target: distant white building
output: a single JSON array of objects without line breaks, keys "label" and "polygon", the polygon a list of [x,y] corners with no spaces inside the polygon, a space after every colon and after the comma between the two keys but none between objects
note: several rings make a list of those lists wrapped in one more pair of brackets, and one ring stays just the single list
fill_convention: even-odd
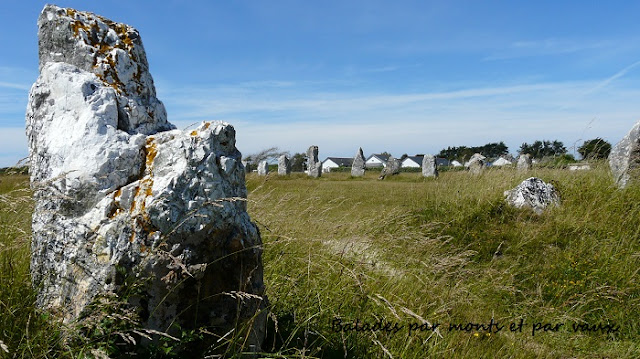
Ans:
[{"label": "distant white building", "polygon": [[373,154],[366,160],[365,165],[365,167],[370,168],[382,167],[386,167],[386,164],[390,156],[388,155],[377,154]]},{"label": "distant white building", "polygon": [[512,162],[502,157],[500,157],[500,158],[493,162],[492,165],[493,166],[499,166],[512,165]]},{"label": "distant white building", "polygon": [[[402,162],[402,166],[400,167],[409,168],[421,168],[424,155],[417,155],[413,156],[407,156]],[[448,166],[452,164],[446,159],[444,158],[436,158],[436,163],[438,167]]]},{"label": "distant white building", "polygon": [[417,155],[415,156],[408,156],[402,161],[401,166],[401,167],[406,168],[421,168],[422,164],[422,161],[424,157],[423,155]]},{"label": "distant white building", "polygon": [[353,158],[328,157],[322,162],[323,173],[324,172],[330,172],[332,169],[342,167],[351,167],[353,162]]},{"label": "distant white building", "polygon": [[463,165],[459,161],[455,160],[451,162],[450,165],[454,167],[462,167]]}]

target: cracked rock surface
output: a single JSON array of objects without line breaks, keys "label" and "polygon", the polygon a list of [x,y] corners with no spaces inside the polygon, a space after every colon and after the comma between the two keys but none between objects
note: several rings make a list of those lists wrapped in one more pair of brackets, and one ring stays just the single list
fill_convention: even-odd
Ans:
[{"label": "cracked rock surface", "polygon": [[351,176],[355,177],[359,177],[364,176],[366,165],[365,167],[366,161],[362,148],[360,147],[357,152],[353,160],[351,171]]},{"label": "cracked rock surface", "polygon": [[127,299],[137,310],[145,328],[173,333],[179,324],[182,329],[204,326],[221,335],[246,323],[248,327],[247,345],[257,351],[264,336],[265,306],[260,233],[246,211],[245,173],[240,153],[235,146],[235,130],[231,125],[221,122],[204,122],[194,130],[180,131],[168,122],[163,104],[157,99],[140,36],[134,28],[88,13],[46,5],[38,21],[39,34],[40,75],[30,92],[26,118],[30,155],[31,184],[35,198],[31,267],[32,281],[39,290],[38,305],[58,310],[67,322],[83,318],[90,304],[102,296],[121,292],[131,278],[143,284],[141,292]]},{"label": "cracked rock surface", "polygon": [[424,177],[438,177],[438,173],[436,157],[432,155],[427,154],[425,155],[424,155],[421,167],[422,175]]},{"label": "cracked rock surface", "polygon": [[630,130],[612,149],[608,159],[609,163],[616,185],[620,188],[624,188],[630,183],[637,182],[640,177],[640,122],[637,122]]},{"label": "cracked rock surface", "polygon": [[322,173],[322,163],[318,157],[318,146],[313,145],[308,148],[306,153],[307,157],[307,175],[316,178],[321,177]]},{"label": "cracked rock surface", "polygon": [[559,205],[560,199],[555,187],[551,184],[547,184],[542,180],[536,177],[532,177],[525,180],[514,189],[504,192],[505,197],[508,204],[517,208],[531,208],[535,213],[540,214],[547,208],[551,206],[555,206]]}]

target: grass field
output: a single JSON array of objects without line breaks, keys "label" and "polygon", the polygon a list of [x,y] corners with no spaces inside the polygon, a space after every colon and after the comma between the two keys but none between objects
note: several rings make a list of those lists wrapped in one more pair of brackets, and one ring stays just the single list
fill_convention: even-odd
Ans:
[{"label": "grass field", "polygon": [[[369,173],[363,178],[351,178],[348,173],[334,173],[315,180],[298,173],[288,177],[247,175],[250,214],[261,230],[264,246],[265,281],[271,308],[265,357],[388,358],[640,358],[640,186],[617,191],[604,163],[589,171],[570,172],[558,169],[537,169],[525,174],[509,169],[491,170],[478,177],[464,172],[445,172],[437,179],[422,179],[418,173],[404,173],[378,182],[376,173]],[[0,357],[81,357],[103,342],[80,341],[72,329],[67,329],[33,307],[34,292],[28,283],[30,206],[25,176],[4,176],[0,178],[0,307],[0,339],[10,353],[0,349]],[[503,203],[503,193],[531,175],[553,183],[560,192],[563,204],[539,216],[529,211],[510,208]]]}]

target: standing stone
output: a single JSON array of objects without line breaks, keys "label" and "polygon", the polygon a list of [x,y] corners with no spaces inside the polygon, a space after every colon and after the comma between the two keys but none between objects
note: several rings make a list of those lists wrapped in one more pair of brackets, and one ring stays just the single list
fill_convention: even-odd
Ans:
[{"label": "standing stone", "polygon": [[281,155],[278,160],[278,175],[290,175],[291,171],[291,166],[290,159],[285,155]]},{"label": "standing stone", "polygon": [[640,177],[640,120],[631,129],[625,137],[613,147],[608,159],[609,163],[616,185],[620,188],[624,188],[630,183],[638,181]]},{"label": "standing stone", "polygon": [[133,28],[89,13],[46,5],[38,21],[39,35],[40,75],[30,91],[26,117],[26,130],[30,149],[31,183],[35,203],[32,222],[31,275],[34,287],[38,289],[37,306],[55,309],[68,322],[85,318],[96,310],[90,305],[104,298],[126,300],[129,310],[126,315],[137,315],[141,328],[179,334],[178,327],[187,330],[205,326],[219,336],[242,327],[246,343],[242,350],[260,350],[266,319],[260,232],[245,210],[247,193],[241,155],[235,146],[235,129],[225,122],[204,122],[193,131],[180,131],[168,122],[162,103],[157,99],[139,33]]},{"label": "standing stone", "polygon": [[529,154],[521,154],[518,159],[517,166],[517,170],[520,171],[527,171],[531,169],[532,168],[532,164],[531,155]]},{"label": "standing stone", "polygon": [[504,192],[505,197],[508,204],[517,208],[531,208],[535,213],[540,214],[549,206],[557,206],[560,200],[559,196],[554,186],[546,183],[540,179],[535,177],[532,177],[525,180],[514,189]]},{"label": "standing stone", "polygon": [[473,174],[479,174],[483,171],[486,164],[485,159],[486,161],[486,157],[478,153],[477,153],[473,155],[469,161],[468,165],[469,171]]},{"label": "standing stone", "polygon": [[362,148],[359,148],[359,149],[355,156],[353,160],[351,172],[351,176],[355,177],[359,177],[364,176],[365,172],[365,166],[366,160],[364,156]]},{"label": "standing stone", "polygon": [[392,156],[390,156],[387,161],[386,165],[382,170],[380,175],[378,179],[382,180],[388,175],[396,175],[400,173],[401,164],[402,164],[400,160],[395,158]]},{"label": "standing stone", "polygon": [[430,155],[426,155],[423,157],[422,166],[422,173],[423,177],[438,177],[438,173],[437,164],[435,156]]},{"label": "standing stone", "polygon": [[268,173],[269,172],[268,163],[265,159],[264,161],[261,161],[258,165],[257,171],[259,176],[266,176]]},{"label": "standing stone", "polygon": [[308,176],[317,178],[321,176],[322,170],[322,162],[318,158],[318,146],[312,145],[307,151],[307,163],[308,167],[307,172]]}]

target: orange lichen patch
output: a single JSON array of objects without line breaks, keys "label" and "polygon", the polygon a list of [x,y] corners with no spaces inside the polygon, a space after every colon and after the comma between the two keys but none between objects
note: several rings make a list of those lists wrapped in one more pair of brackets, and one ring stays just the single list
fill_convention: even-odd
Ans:
[{"label": "orange lichen patch", "polygon": [[204,125],[204,128],[203,129],[205,130],[209,128],[211,123],[210,122],[206,122]]},{"label": "orange lichen patch", "polygon": [[107,52],[111,51],[112,47],[108,45],[103,42],[99,43],[94,46],[98,47],[98,52],[104,54],[109,53]]},{"label": "orange lichen patch", "polygon": [[136,189],[131,205],[129,212],[133,212],[135,210],[136,206],[136,201],[138,198],[139,193],[141,188],[139,185]]},{"label": "orange lichen patch", "polygon": [[121,196],[121,188],[119,188],[114,194],[114,201],[112,205],[112,209],[108,216],[108,217],[112,219],[118,215],[123,211],[120,205],[119,197]]},{"label": "orange lichen patch", "polygon": [[132,232],[132,233],[129,239],[130,242],[133,242],[135,238],[135,232]]},{"label": "orange lichen patch", "polygon": [[124,35],[126,36],[123,38],[122,37],[122,42],[128,47],[133,47],[133,42],[128,35]]},{"label": "orange lichen patch", "polygon": [[192,136],[196,136],[197,135],[197,131],[195,130],[191,132],[190,135]]},{"label": "orange lichen patch", "polygon": [[141,199],[141,211],[144,212],[146,208],[146,198],[153,195],[152,194],[153,181],[151,177],[146,177],[141,183],[141,187],[144,187],[143,193],[144,197],[142,198]]},{"label": "orange lichen patch", "polygon": [[76,12],[75,10],[71,8],[67,8],[66,10],[66,14],[71,17],[75,17]]},{"label": "orange lichen patch", "polygon": [[82,21],[76,20],[71,23],[71,28],[75,37],[77,37],[79,36],[79,32],[80,30],[84,30],[85,32],[89,29],[81,22]]},{"label": "orange lichen patch", "polygon": [[153,162],[155,158],[157,155],[157,147],[153,137],[151,136],[147,138],[146,145],[146,167],[150,175],[152,174],[152,170]]}]

